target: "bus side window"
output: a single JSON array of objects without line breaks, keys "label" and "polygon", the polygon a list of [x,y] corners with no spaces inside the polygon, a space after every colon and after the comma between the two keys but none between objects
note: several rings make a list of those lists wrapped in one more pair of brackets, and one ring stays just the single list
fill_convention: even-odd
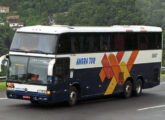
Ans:
[{"label": "bus side window", "polygon": [[79,37],[76,35],[72,35],[71,40],[71,44],[72,52],[75,53],[79,53],[80,51],[81,46],[79,45],[81,44],[80,41],[81,41],[80,37]]},{"label": "bus side window", "polygon": [[108,51],[109,49],[110,37],[109,39],[108,35],[104,34],[101,34],[100,37],[101,51]]},{"label": "bus side window", "polygon": [[83,52],[84,50],[84,36],[82,35],[79,36],[80,46],[80,52]]},{"label": "bus side window", "polygon": [[115,50],[117,50],[121,51],[125,50],[124,46],[124,42],[125,40],[124,35],[120,33],[116,33],[114,37],[114,40],[115,44],[114,42],[115,46],[114,44]]},{"label": "bus side window", "polygon": [[149,42],[150,40],[149,45],[149,49],[161,49],[161,34],[159,33],[149,33]]},{"label": "bus side window", "polygon": [[148,36],[144,34],[148,34],[146,33],[143,34],[139,33],[138,40],[138,46],[140,50],[144,50],[148,49],[149,44],[148,37]]},{"label": "bus side window", "polygon": [[156,41],[155,39],[156,43],[156,49],[161,49],[162,48],[161,43],[162,45],[161,41],[162,43],[162,37],[161,33],[155,33],[156,35],[156,39],[155,37]]},{"label": "bus side window", "polygon": [[89,52],[89,46],[90,48],[89,43],[89,37],[87,36],[85,36],[83,43],[83,52]]},{"label": "bus side window", "polygon": [[135,33],[125,33],[125,50],[137,50],[138,49],[138,45],[137,42],[138,44],[137,38],[137,34]]},{"label": "bus side window", "polygon": [[89,52],[93,52],[94,50],[94,39],[93,35],[91,35],[87,38],[89,38],[89,47],[88,45],[89,49]]},{"label": "bus side window", "polygon": [[94,44],[93,42],[94,46],[93,51],[95,52],[100,51],[100,42],[99,35],[95,34],[97,35],[94,35]]},{"label": "bus side window", "polygon": [[71,51],[71,42],[70,37],[68,37],[65,33],[63,36],[62,34],[60,38],[57,46],[58,46],[57,51],[57,53],[70,53]]},{"label": "bus side window", "polygon": [[115,49],[114,50],[115,45],[113,44],[115,44],[114,33],[110,33],[109,36],[110,34],[110,41],[109,45],[110,43],[109,47],[111,47],[109,49],[110,51],[114,51]]}]

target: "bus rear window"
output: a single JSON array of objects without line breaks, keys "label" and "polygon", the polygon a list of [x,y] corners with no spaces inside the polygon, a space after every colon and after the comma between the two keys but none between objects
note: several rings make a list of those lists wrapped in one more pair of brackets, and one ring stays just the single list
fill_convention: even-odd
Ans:
[{"label": "bus rear window", "polygon": [[22,33],[16,33],[12,42],[10,50],[13,51],[27,52],[42,53],[50,53],[50,54],[55,52],[56,43],[57,41],[57,36],[55,35],[40,34],[36,34]]}]

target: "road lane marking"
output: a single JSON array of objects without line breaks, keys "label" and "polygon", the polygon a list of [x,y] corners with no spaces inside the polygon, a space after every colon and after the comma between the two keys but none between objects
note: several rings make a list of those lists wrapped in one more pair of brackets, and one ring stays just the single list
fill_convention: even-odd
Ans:
[{"label": "road lane marking", "polygon": [[138,111],[142,111],[152,109],[161,108],[165,107],[165,105],[157,105],[159,106],[155,106],[143,108],[136,110]]},{"label": "road lane marking", "polygon": [[164,85],[165,83],[165,82],[160,82],[160,85]]},{"label": "road lane marking", "polygon": [[0,98],[0,100],[5,100],[9,98],[7,98]]}]

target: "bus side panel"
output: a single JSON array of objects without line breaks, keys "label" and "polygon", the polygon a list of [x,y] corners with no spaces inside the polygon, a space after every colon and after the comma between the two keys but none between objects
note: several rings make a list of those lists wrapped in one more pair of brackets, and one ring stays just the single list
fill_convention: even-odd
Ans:
[{"label": "bus side panel", "polygon": [[90,69],[78,69],[74,71],[74,80],[79,82],[81,87],[81,95],[84,96],[88,96],[92,95],[103,94],[106,88],[107,84],[109,84],[109,79],[106,78],[103,84],[100,79],[99,74],[101,68],[92,68]]},{"label": "bus side panel", "polygon": [[[92,69],[80,69],[75,71],[74,74],[74,80],[79,82],[81,86],[81,95],[84,96],[99,95],[104,95],[109,85],[113,78],[109,79],[106,77],[104,81],[102,82],[99,76],[99,74],[101,70],[101,68],[94,68]],[[143,81],[143,88],[150,88],[156,86],[160,84],[160,68],[161,64],[159,61],[159,63],[135,64],[133,66],[131,71],[130,72],[130,77],[132,77],[134,81],[139,77],[141,77],[142,75]],[[122,92],[122,89],[123,85],[118,85],[118,83],[115,87],[113,92],[111,93],[113,94],[117,93]]]},{"label": "bus side panel", "polygon": [[[112,80],[112,77],[111,79],[105,78],[104,81],[101,81],[99,74],[102,68],[93,68],[89,69],[80,69],[75,71],[74,74],[74,79],[75,81],[79,81],[81,88],[81,96],[84,97],[93,96],[104,95],[106,90],[107,90],[108,85],[109,85]],[[122,86],[118,85],[116,85],[114,90],[112,94],[122,92]]]},{"label": "bus side panel", "polygon": [[50,102],[53,103],[67,101],[68,99],[68,83],[70,80],[67,81],[62,83],[60,83],[52,86],[48,86],[48,90],[51,90],[52,91],[51,98],[52,98]]},{"label": "bus side panel", "polygon": [[161,64],[159,61],[158,63],[154,63],[142,64],[135,64],[132,69],[131,71],[131,75],[134,79],[135,81],[138,77],[142,77],[143,79],[143,88],[150,88],[156,86],[160,84],[160,72]]}]

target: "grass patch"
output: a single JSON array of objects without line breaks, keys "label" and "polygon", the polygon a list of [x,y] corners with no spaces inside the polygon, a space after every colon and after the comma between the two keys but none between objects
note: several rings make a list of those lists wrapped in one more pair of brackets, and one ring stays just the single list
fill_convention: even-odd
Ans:
[{"label": "grass patch", "polygon": [[5,90],[6,88],[6,82],[0,82],[0,90]]},{"label": "grass patch", "polygon": [[160,76],[161,78],[165,78],[165,74],[161,74]]}]

